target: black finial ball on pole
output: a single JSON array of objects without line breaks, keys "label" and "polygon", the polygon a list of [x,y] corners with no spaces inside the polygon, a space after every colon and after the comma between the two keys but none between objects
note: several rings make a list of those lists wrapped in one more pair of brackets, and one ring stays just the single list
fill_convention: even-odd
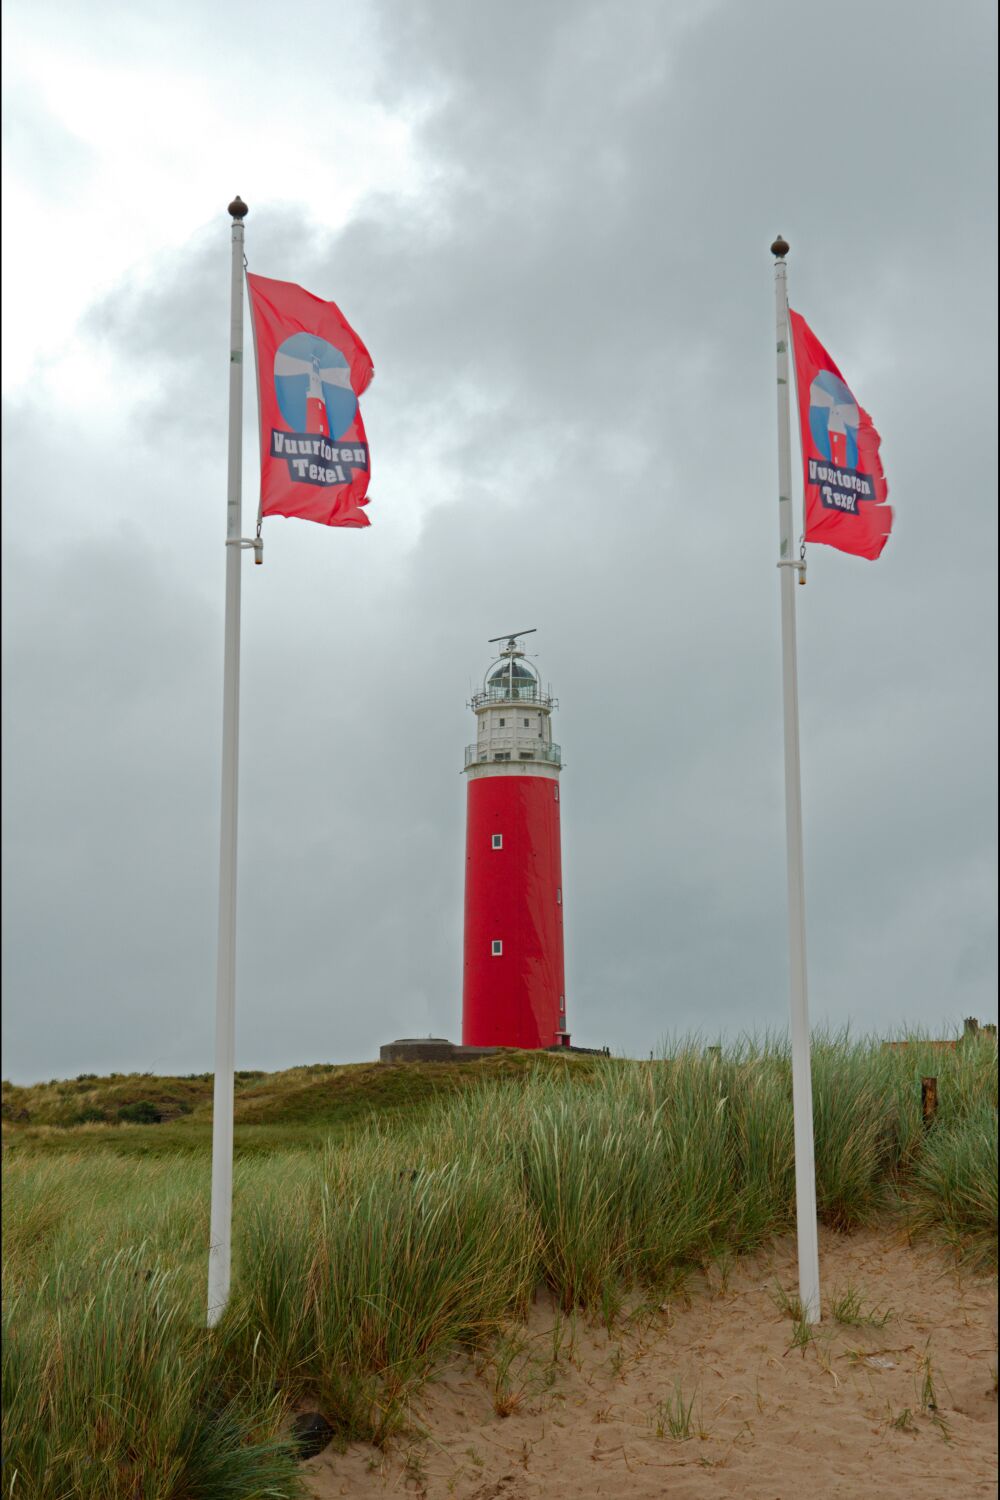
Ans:
[{"label": "black finial ball on pole", "polygon": [[790,247],[786,240],[779,234],[771,246],[771,253],[777,258],[782,259],[788,254]]},{"label": "black finial ball on pole", "polygon": [[232,218],[237,221],[242,221],[248,213],[248,205],[241,199],[238,194],[228,206],[228,211]]}]

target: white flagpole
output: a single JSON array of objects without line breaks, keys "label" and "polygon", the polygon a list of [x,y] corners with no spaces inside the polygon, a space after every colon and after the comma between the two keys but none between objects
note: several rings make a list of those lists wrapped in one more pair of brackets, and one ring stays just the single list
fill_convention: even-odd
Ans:
[{"label": "white flagpole", "polygon": [[796,641],[795,574],[804,582],[805,561],[797,555],[793,521],[789,401],[789,328],[785,258],[790,248],[780,235],[771,246],[775,261],[780,554],[778,563],[781,597],[787,871],[797,1237],[800,1303],[807,1323],[819,1323],[821,1315],[818,1254],[813,1112],[808,1011]]},{"label": "white flagpole", "polygon": [[242,454],[244,221],[248,209],[238,195],[228,207],[232,220],[231,306],[224,662],[220,866],[210,1238],[208,1273],[208,1327],[216,1326],[225,1308],[230,1288],[233,1151],[238,779],[241,567],[243,545],[241,500]]}]

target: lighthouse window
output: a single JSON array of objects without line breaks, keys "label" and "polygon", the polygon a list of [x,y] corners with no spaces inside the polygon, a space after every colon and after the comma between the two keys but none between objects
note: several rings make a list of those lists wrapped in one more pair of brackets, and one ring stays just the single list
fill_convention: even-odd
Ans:
[{"label": "lighthouse window", "polygon": [[557,803],[559,800],[559,790],[558,786],[554,786],[554,799]]},{"label": "lighthouse window", "polygon": [[502,950],[503,946],[501,940],[492,940],[491,947],[492,956],[502,956]]},{"label": "lighthouse window", "polygon": [[505,727],[505,717],[500,717],[498,722],[500,727]]},{"label": "lighthouse window", "polygon": [[502,834],[492,834],[492,849],[501,849],[503,844],[503,838]]},{"label": "lighthouse window", "polygon": [[506,761],[510,760],[510,752],[496,752],[494,756],[495,761]]},{"label": "lighthouse window", "polygon": [[524,727],[530,727],[530,721],[527,717],[523,721]]},{"label": "lighthouse window", "polygon": [[559,1006],[560,1016],[564,1015],[565,1009],[565,1005],[564,996],[560,996],[559,1001]]},{"label": "lighthouse window", "polygon": [[556,894],[557,904],[561,904],[561,888],[557,888]]}]

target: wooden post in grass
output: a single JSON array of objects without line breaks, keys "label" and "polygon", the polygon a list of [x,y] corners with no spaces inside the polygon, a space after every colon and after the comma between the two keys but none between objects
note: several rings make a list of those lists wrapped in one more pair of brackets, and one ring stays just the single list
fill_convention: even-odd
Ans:
[{"label": "wooden post in grass", "polygon": [[928,1130],[935,1121],[938,1105],[937,1077],[927,1076],[921,1079],[921,1107],[923,1126]]}]

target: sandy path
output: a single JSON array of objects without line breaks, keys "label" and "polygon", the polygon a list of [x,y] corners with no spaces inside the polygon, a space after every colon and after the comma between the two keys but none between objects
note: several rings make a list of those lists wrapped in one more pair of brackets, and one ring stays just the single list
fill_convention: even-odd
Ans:
[{"label": "sandy path", "polygon": [[[790,1346],[794,1323],[774,1305],[774,1286],[795,1290],[794,1246],[783,1240],[771,1251],[689,1285],[689,1293],[609,1334],[582,1318],[558,1320],[549,1306],[537,1305],[520,1335],[525,1345],[504,1377],[495,1365],[455,1360],[424,1390],[414,1416],[424,1435],[396,1441],[386,1453],[356,1444],[343,1455],[330,1449],[303,1467],[317,1500],[411,1494],[467,1500],[582,1500],[597,1496],[705,1500],[734,1496],[770,1500],[903,1496],[955,1500],[996,1494],[996,1283],[956,1273],[937,1256],[880,1233],[845,1238],[824,1233],[820,1244],[825,1306],[847,1286],[894,1314],[883,1328],[842,1326],[829,1317],[804,1351]],[[671,1437],[667,1407],[679,1384],[685,1406],[693,1398],[690,1438]],[[928,1357],[937,1410],[923,1405]],[[513,1407],[506,1417],[494,1410],[494,1398]]]}]

